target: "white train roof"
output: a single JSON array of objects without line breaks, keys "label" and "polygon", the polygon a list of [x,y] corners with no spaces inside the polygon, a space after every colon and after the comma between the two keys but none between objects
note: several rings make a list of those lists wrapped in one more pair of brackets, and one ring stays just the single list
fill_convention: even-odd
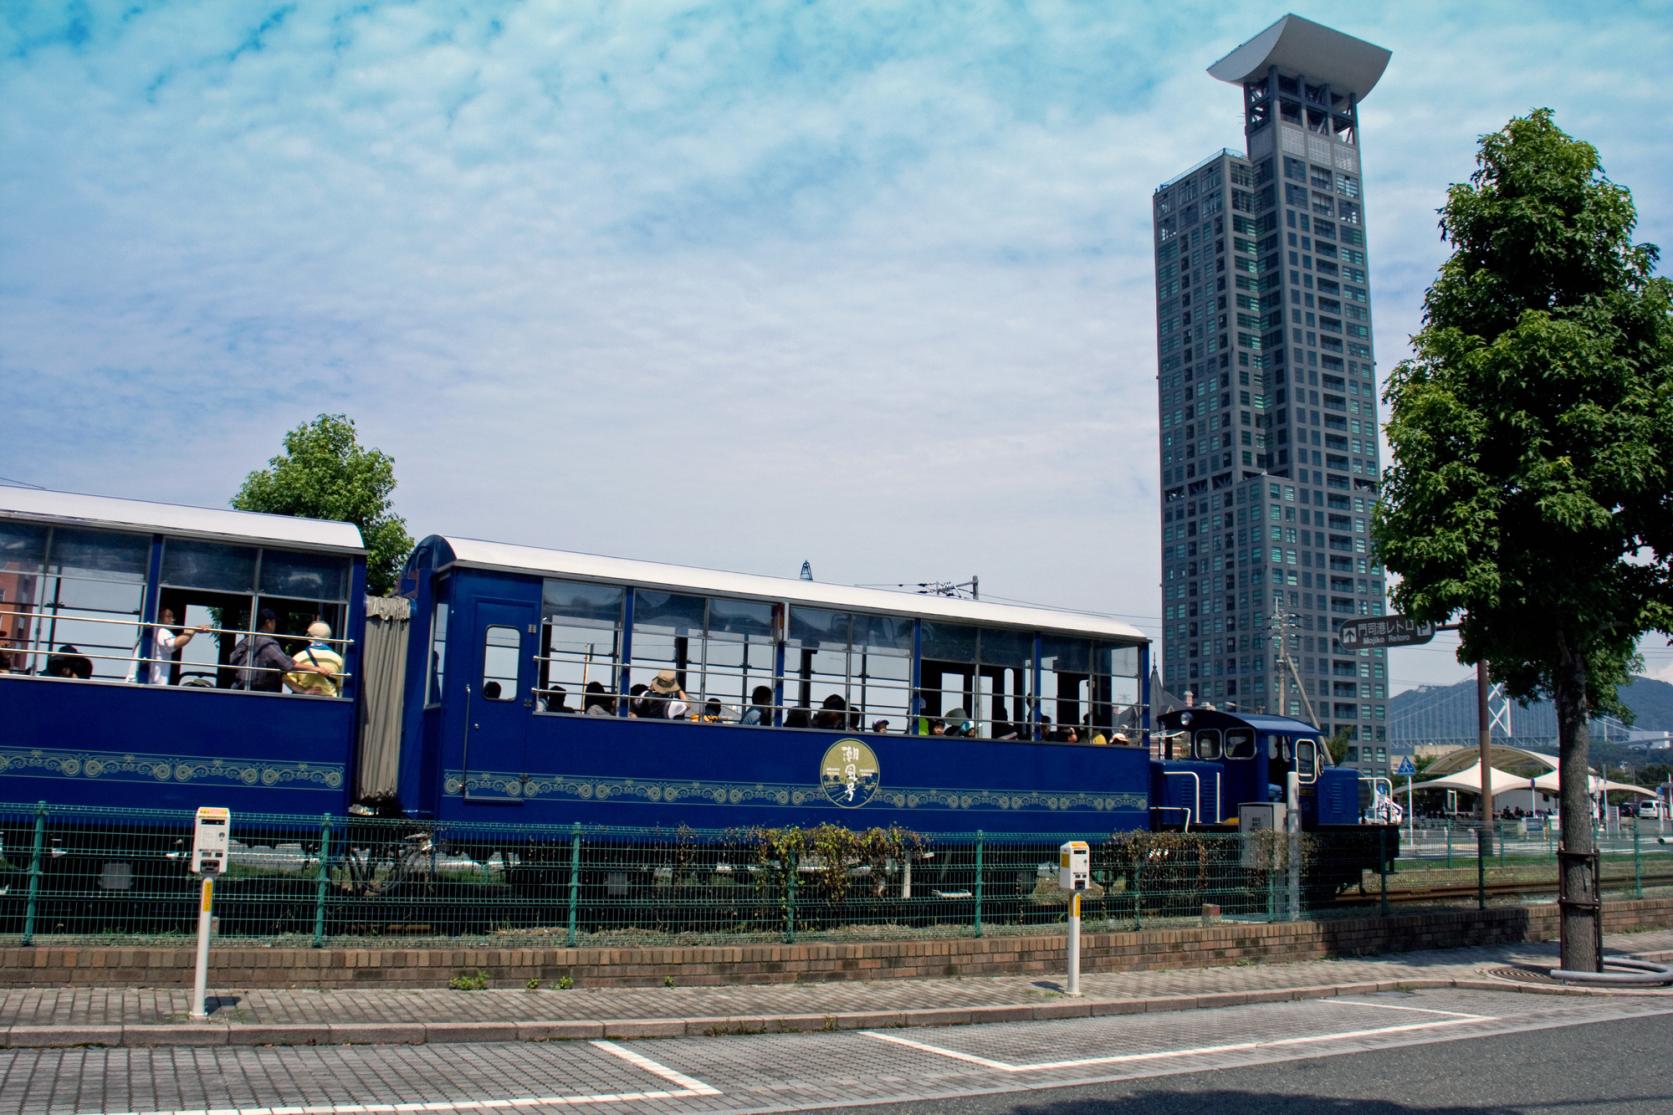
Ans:
[{"label": "white train roof", "polygon": [[789,602],[878,613],[916,615],[968,623],[1060,631],[1131,642],[1149,642],[1141,630],[1117,620],[1088,614],[801,580],[722,571],[445,536],[431,536],[425,543],[440,542],[453,556],[438,562],[438,568],[455,566],[568,577],[612,583],[627,583],[671,590]]},{"label": "white train roof", "polygon": [[134,530],[219,540],[287,545],[356,553],[365,552],[359,530],[354,524],[296,517],[6,486],[0,486],[0,519],[40,521],[87,527]]}]

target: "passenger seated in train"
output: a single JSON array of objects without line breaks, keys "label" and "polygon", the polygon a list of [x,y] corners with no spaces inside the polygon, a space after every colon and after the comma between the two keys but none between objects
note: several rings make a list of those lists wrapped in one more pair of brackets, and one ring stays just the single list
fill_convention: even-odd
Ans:
[{"label": "passenger seated in train", "polygon": [[503,699],[503,689],[500,682],[491,680],[485,683],[482,689],[482,695],[485,700],[499,700]]},{"label": "passenger seated in train", "polygon": [[173,629],[176,617],[171,607],[165,606],[159,610],[159,622],[152,630],[151,661],[143,664],[140,660],[142,643],[136,644],[133,654],[133,662],[127,680],[134,682],[144,675],[152,685],[165,685],[169,683],[172,665],[186,645],[198,634],[207,633],[211,628],[206,624],[185,628],[177,632]]},{"label": "passenger seated in train", "polygon": [[293,669],[295,664],[290,656],[286,655],[274,635],[277,625],[277,614],[270,608],[262,608],[259,613],[256,633],[242,637],[234,647],[229,663],[236,668],[235,676],[237,688],[261,692],[279,693],[283,691],[285,675]]},{"label": "passenger seated in train", "polygon": [[638,717],[646,719],[684,719],[690,709],[687,696],[679,684],[677,674],[671,668],[657,672],[644,694],[639,699],[635,710]]},{"label": "passenger seated in train", "polygon": [[871,728],[872,732],[879,734],[886,734],[889,729],[889,721],[886,719],[878,719],[872,723]]},{"label": "passenger seated in train", "polygon": [[703,711],[700,717],[700,722],[707,724],[720,723],[722,718],[722,703],[718,697],[711,697],[706,700]]},{"label": "passenger seated in train", "polygon": [[847,723],[847,704],[841,696],[833,693],[827,696],[822,703],[821,710],[813,715],[812,727],[830,730],[843,730]]},{"label": "passenger seated in train", "polygon": [[976,726],[963,707],[952,709],[945,717],[944,735],[951,737],[970,738],[976,736]]},{"label": "passenger seated in train", "polygon": [[46,671],[48,676],[85,680],[92,679],[93,667],[91,660],[80,653],[74,645],[67,644],[59,646],[57,654],[49,656]]},{"label": "passenger seated in train", "polygon": [[788,711],[785,716],[783,726],[787,728],[806,728],[810,726],[810,719],[808,710],[803,708],[796,708]]},{"label": "passenger seated in train", "polygon": [[993,721],[990,734],[992,739],[1002,741],[1016,741],[1019,736],[1018,726],[1008,722],[1003,702],[995,701],[993,708]]},{"label": "passenger seated in train", "polygon": [[562,686],[554,686],[546,692],[544,699],[544,707],[547,712],[556,713],[572,713],[576,711],[568,707],[566,703],[567,692]]},{"label": "passenger seated in train", "polygon": [[341,675],[344,663],[342,657],[329,643],[332,628],[324,621],[316,621],[307,628],[310,642],[292,657],[293,669],[285,675],[285,682],[294,692],[336,697],[341,695]]},{"label": "passenger seated in train", "polygon": [[602,684],[597,681],[587,681],[584,694],[582,714],[596,716],[615,716],[615,703],[613,698],[607,694]]},{"label": "passenger seated in train", "polygon": [[739,724],[756,725],[770,725],[772,720],[772,710],[773,692],[771,688],[763,685],[754,688],[751,695],[751,704],[740,717]]}]

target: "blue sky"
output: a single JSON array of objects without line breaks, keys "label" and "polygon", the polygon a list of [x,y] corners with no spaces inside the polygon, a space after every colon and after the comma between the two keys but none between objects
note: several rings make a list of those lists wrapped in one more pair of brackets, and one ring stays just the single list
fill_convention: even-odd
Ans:
[{"label": "blue sky", "polygon": [[[806,558],[822,580],[880,584],[981,575],[984,595],[1122,614],[1154,634],[1160,623],[1150,195],[1156,184],[1241,136],[1241,95],[1203,70],[1290,8],[1275,4],[585,3],[205,3],[10,3],[0,8],[0,375],[8,402],[0,477],[51,487],[218,506],[277,449],[282,432],[322,411],[346,411],[397,462],[398,506],[412,529],[793,576]],[[1379,370],[1398,362],[1443,249],[1434,222],[1446,185],[1469,174],[1477,136],[1538,105],[1600,148],[1609,174],[1635,191],[1642,239],[1673,246],[1673,167],[1661,73],[1673,51],[1672,4],[1402,4],[1296,9],[1395,52],[1361,114]],[[1465,676],[1440,642],[1393,655],[1394,687]],[[1653,648],[1649,670],[1673,681],[1673,653]]]}]

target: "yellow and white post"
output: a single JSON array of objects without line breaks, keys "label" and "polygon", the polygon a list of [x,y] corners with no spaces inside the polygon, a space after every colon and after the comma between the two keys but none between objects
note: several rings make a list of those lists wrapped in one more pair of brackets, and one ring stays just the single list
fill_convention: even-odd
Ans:
[{"label": "yellow and white post", "polygon": [[1069,996],[1079,996],[1081,908],[1081,898],[1089,883],[1089,845],[1083,841],[1071,841],[1060,845],[1059,887],[1070,894],[1068,933],[1067,977],[1065,993]]},{"label": "yellow and white post", "polygon": [[230,844],[230,811],[224,808],[202,807],[197,810],[191,862],[191,870],[201,878],[194,990],[190,1012],[192,1020],[207,1020],[206,1004],[208,955],[212,921],[214,878],[223,870]]}]

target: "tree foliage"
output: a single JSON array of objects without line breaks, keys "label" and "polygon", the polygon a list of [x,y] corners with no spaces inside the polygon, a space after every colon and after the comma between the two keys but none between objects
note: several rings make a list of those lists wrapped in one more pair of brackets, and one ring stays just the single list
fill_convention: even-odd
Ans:
[{"label": "tree foliage", "polygon": [[231,504],[240,510],[352,522],[359,527],[366,547],[368,592],[384,596],[395,588],[405,559],[413,544],[402,518],[392,513],[392,494],[396,484],[392,458],[378,450],[360,447],[353,421],[342,414],[323,414],[285,434],[282,452],[270,460],[267,468],[249,474]]},{"label": "tree foliage", "polygon": [[[1673,630],[1673,284],[1654,275],[1658,249],[1630,241],[1637,217],[1629,191],[1604,178],[1596,149],[1561,132],[1544,109],[1483,138],[1471,181],[1450,187],[1439,226],[1452,251],[1426,295],[1424,327],[1412,338],[1413,356],[1396,367],[1386,392],[1392,458],[1373,528],[1386,568],[1403,578],[1392,592],[1398,609],[1421,620],[1460,621],[1460,661],[1481,661],[1518,698],[1550,694],[1557,711],[1564,783],[1584,786],[1587,710],[1625,713],[1617,697],[1643,633]],[[1589,824],[1564,800],[1564,842],[1575,852],[1591,849]]]}]

